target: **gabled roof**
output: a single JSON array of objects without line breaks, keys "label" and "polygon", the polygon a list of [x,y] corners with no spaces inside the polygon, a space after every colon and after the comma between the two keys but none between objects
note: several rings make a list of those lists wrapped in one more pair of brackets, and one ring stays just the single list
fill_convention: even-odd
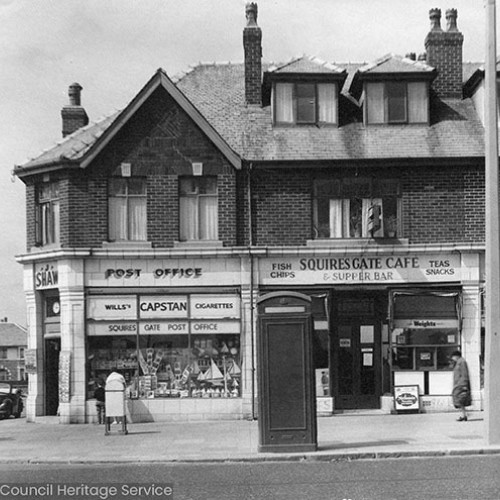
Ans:
[{"label": "gabled roof", "polygon": [[336,64],[329,63],[315,56],[309,56],[303,55],[292,59],[287,63],[277,66],[270,66],[267,73],[278,74],[291,74],[289,73],[298,74],[338,74],[345,73],[345,69],[335,65]]},{"label": "gabled roof", "polygon": [[27,333],[26,329],[14,323],[0,323],[0,347],[4,347],[27,346]]},{"label": "gabled roof", "polygon": [[20,177],[35,171],[40,167],[75,164],[83,168],[87,167],[115,136],[158,87],[162,86],[180,106],[193,120],[235,168],[241,168],[241,159],[209,122],[173,82],[167,75],[164,70],[160,68],[144,87],[136,96],[125,109],[106,118],[100,122],[91,124],[78,130],[61,141],[54,147],[44,152],[41,156],[22,165],[15,167],[14,172]]},{"label": "gabled roof", "polygon": [[427,75],[436,71],[435,69],[422,61],[417,61],[394,54],[390,53],[358,69],[358,72],[362,75],[398,74],[404,74],[406,73]]}]

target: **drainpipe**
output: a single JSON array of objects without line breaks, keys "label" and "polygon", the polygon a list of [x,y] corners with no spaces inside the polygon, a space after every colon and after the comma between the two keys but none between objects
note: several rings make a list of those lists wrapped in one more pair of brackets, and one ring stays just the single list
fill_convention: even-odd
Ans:
[{"label": "drainpipe", "polygon": [[252,206],[251,174],[253,165],[250,161],[247,177],[248,218],[248,250],[250,261],[250,317],[251,339],[251,352],[252,362],[251,366],[252,378],[251,386],[252,402],[252,420],[256,420],[255,409],[255,374],[256,370],[255,363],[255,339],[254,316],[254,259],[252,250],[253,244],[253,229]]}]

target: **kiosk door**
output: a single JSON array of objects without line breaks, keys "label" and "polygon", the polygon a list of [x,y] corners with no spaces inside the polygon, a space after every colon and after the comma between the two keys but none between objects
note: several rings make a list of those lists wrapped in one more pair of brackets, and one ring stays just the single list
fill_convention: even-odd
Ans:
[{"label": "kiosk door", "polygon": [[380,357],[380,325],[373,322],[358,320],[337,324],[337,396],[335,400],[336,407],[340,409],[367,409],[380,407],[380,394],[381,388],[380,365],[379,361]]}]

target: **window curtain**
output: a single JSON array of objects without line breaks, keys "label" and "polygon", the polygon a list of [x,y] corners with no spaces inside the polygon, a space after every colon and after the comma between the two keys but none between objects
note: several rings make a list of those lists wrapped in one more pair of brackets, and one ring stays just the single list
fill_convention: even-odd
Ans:
[{"label": "window curtain", "polygon": [[126,240],[127,238],[127,199],[124,197],[109,197],[109,237],[111,241]]},{"label": "window curtain", "polygon": [[337,109],[336,88],[336,84],[318,84],[317,88],[318,90],[318,100],[319,122],[326,123],[336,123]]},{"label": "window curtain", "polygon": [[343,219],[342,215],[343,199],[331,199],[330,202],[330,238],[342,238],[343,236],[342,232],[343,226]]},{"label": "window curtain", "polygon": [[131,197],[129,200],[129,240],[138,240],[145,241],[147,238],[147,231],[146,198],[142,197]]},{"label": "window curtain", "polygon": [[275,90],[276,94],[275,99],[275,121],[279,123],[293,123],[294,119],[293,108],[293,84],[285,83],[277,83],[275,86]]},{"label": "window curtain", "polygon": [[197,197],[188,196],[186,197],[180,197],[179,201],[180,219],[180,241],[186,241],[198,239],[198,228],[197,205]]},{"label": "window curtain", "polygon": [[200,218],[199,238],[203,240],[218,240],[218,199],[214,196],[202,196],[199,200],[200,206],[199,210],[200,210],[199,218]]},{"label": "window curtain", "polygon": [[426,123],[428,120],[428,103],[427,84],[424,82],[410,82],[408,85],[408,93],[409,123]]},{"label": "window curtain", "polygon": [[52,202],[53,218],[52,222],[53,226],[53,239],[52,243],[59,243],[60,239],[60,206],[59,201],[54,201]]},{"label": "window curtain", "polygon": [[366,91],[365,100],[367,112],[367,123],[375,124],[376,123],[384,123],[384,83],[366,83]]}]

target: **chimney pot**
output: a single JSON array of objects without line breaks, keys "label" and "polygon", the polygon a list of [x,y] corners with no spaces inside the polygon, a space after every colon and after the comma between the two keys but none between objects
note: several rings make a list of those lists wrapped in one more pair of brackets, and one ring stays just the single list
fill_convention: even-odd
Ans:
[{"label": "chimney pot", "polygon": [[457,26],[457,9],[448,9],[445,16],[447,21],[447,31],[458,31]]},{"label": "chimney pot", "polygon": [[81,100],[81,92],[82,88],[81,85],[75,82],[68,87],[69,103],[71,106],[80,106]]},{"label": "chimney pot", "polygon": [[88,124],[89,122],[88,116],[85,110],[81,105],[81,93],[82,87],[77,83],[73,83],[68,87],[69,104],[64,106],[61,111],[62,123],[62,134],[64,138],[82,127]]},{"label": "chimney pot", "polygon": [[250,2],[246,4],[245,9],[245,13],[247,21],[247,27],[252,27],[257,26],[257,17],[258,9],[257,4],[253,2]]},{"label": "chimney pot", "polygon": [[429,17],[431,22],[430,29],[432,31],[442,31],[440,23],[441,17],[441,10],[442,9],[436,8],[429,10]]},{"label": "chimney pot", "polygon": [[423,61],[425,62],[427,58],[427,56],[425,52],[418,54],[418,61]]},{"label": "chimney pot", "polygon": [[405,57],[411,60],[416,61],[416,53],[412,52],[408,53],[407,53]]}]

